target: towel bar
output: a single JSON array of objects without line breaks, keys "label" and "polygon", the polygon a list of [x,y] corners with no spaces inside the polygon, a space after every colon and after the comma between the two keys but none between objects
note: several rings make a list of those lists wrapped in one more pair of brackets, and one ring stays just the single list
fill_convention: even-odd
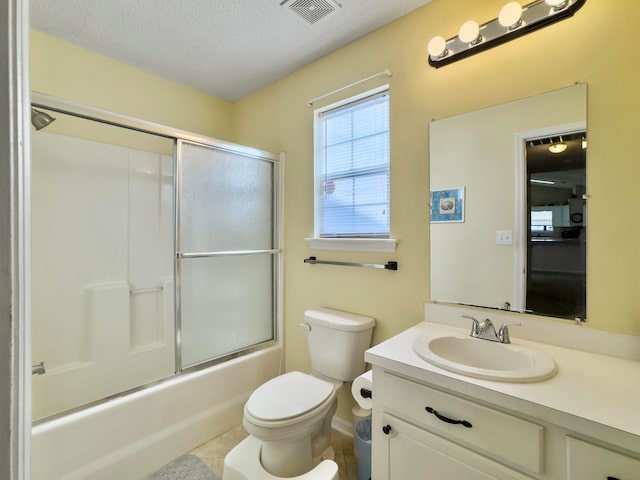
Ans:
[{"label": "towel bar", "polygon": [[390,261],[385,264],[370,264],[360,263],[344,262],[332,261],[318,260],[316,257],[312,256],[311,257],[304,259],[304,263],[317,264],[337,265],[342,266],[349,266],[369,268],[374,268],[398,271],[398,263],[394,261]]}]

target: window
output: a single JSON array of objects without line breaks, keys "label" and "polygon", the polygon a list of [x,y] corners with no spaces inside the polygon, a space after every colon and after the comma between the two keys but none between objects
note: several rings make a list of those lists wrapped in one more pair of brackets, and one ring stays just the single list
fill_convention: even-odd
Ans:
[{"label": "window", "polygon": [[390,205],[389,166],[390,162],[389,131],[389,98],[388,87],[384,88],[315,112],[315,217],[314,236],[321,239],[359,238],[370,239],[388,239],[390,234],[390,222],[389,209]]},{"label": "window", "polygon": [[553,231],[553,211],[549,210],[543,210],[541,211],[531,211],[531,232],[536,232]]}]

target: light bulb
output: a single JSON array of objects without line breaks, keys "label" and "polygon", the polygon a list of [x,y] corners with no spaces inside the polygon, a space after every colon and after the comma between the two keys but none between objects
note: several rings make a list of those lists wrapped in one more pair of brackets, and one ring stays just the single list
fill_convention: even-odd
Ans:
[{"label": "light bulb", "polygon": [[439,58],[447,54],[446,44],[446,40],[440,36],[436,36],[431,39],[428,44],[428,51],[429,55],[435,58]]},{"label": "light bulb", "polygon": [[500,11],[498,19],[499,23],[504,27],[511,29],[515,28],[521,24],[522,7],[517,1],[513,1],[506,4]]},{"label": "light bulb", "polygon": [[546,2],[547,4],[555,9],[560,9],[566,6],[569,2],[569,0],[545,0],[545,4]]},{"label": "light bulb", "polygon": [[471,20],[464,23],[460,28],[458,35],[460,39],[463,43],[476,44],[480,39],[479,26],[476,21]]}]

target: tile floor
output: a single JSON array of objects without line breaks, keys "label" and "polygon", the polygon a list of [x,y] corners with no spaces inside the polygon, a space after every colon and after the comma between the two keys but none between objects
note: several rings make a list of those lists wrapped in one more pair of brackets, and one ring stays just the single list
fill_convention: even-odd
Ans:
[{"label": "tile floor", "polygon": [[[241,425],[234,428],[194,449],[191,453],[199,457],[221,479],[225,455],[236,445],[248,435]],[[339,467],[339,476],[340,480],[357,480],[357,466],[354,454],[353,438],[334,430],[332,436],[332,446],[336,454],[335,460]]]}]

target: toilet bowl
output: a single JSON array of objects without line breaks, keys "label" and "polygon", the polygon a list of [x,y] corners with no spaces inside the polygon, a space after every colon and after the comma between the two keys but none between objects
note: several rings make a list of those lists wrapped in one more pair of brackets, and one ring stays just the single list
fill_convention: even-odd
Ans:
[{"label": "toilet bowl", "polygon": [[331,479],[331,469],[326,462],[333,459],[333,452],[330,446],[331,432],[331,422],[337,406],[336,392],[344,382],[351,381],[365,370],[364,351],[369,347],[375,322],[372,318],[329,309],[306,310],[304,324],[307,328],[312,370],[311,374],[294,371],[275,377],[259,387],[251,394],[244,408],[243,424],[250,436],[230,452],[225,459],[223,480],[272,480],[286,478],[322,480]]},{"label": "toilet bowl", "polygon": [[244,408],[243,425],[250,435],[262,441],[262,445],[260,458],[263,466],[266,470],[279,477],[291,477],[308,471],[321,461],[325,452],[330,448],[331,420],[337,406],[336,394],[337,386],[329,382],[304,373],[295,371],[278,376],[262,385],[252,393]]}]

